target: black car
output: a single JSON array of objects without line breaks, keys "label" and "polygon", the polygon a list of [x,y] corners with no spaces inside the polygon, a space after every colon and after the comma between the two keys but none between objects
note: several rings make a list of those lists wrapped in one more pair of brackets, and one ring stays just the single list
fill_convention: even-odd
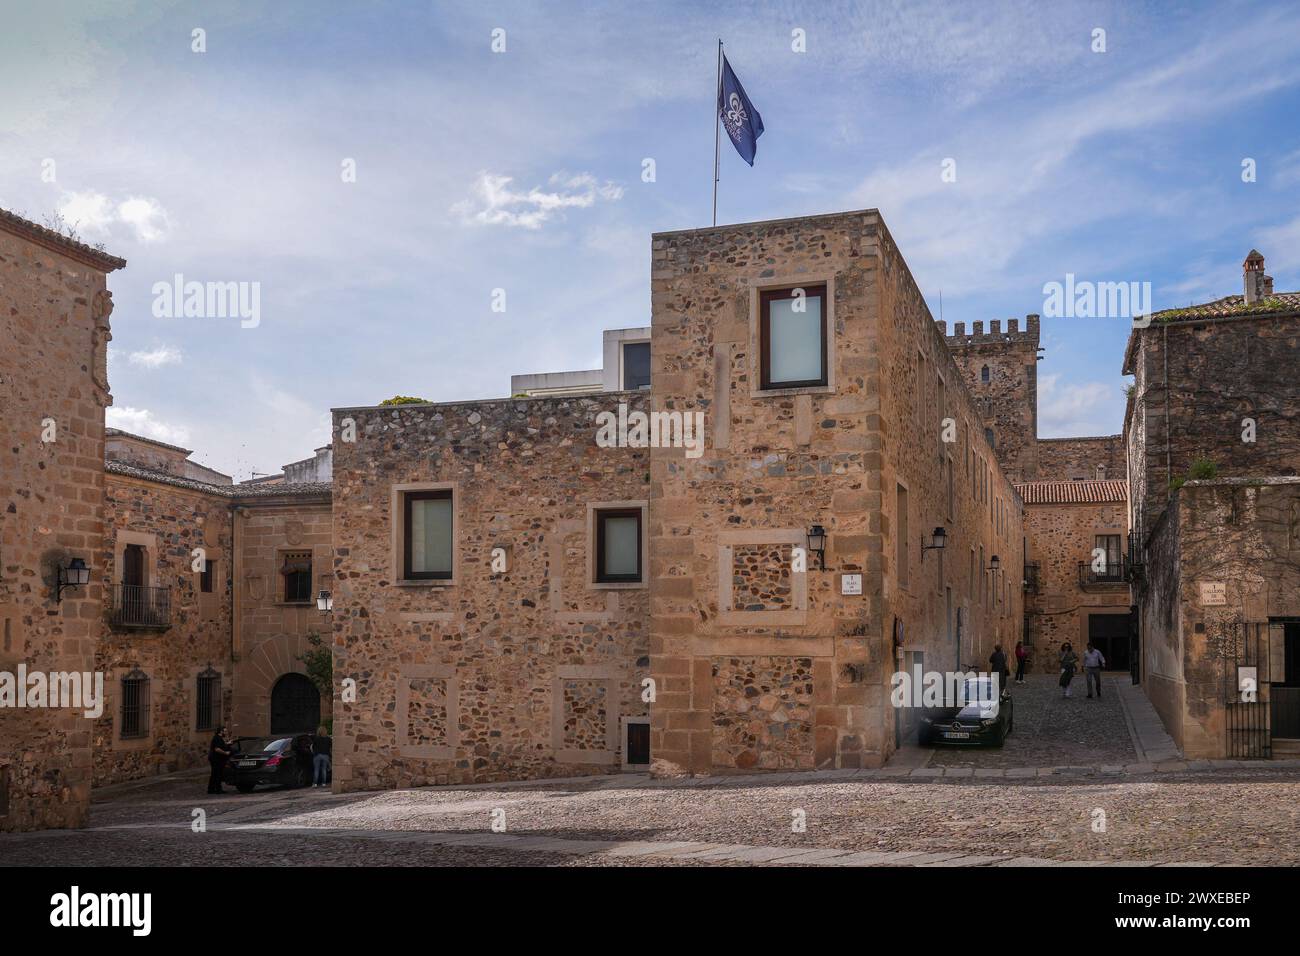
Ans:
[{"label": "black car", "polygon": [[941,743],[959,745],[984,745],[1000,747],[1013,727],[1013,702],[1009,690],[1003,687],[994,699],[992,679],[986,677],[968,679],[964,685],[964,699],[943,707],[927,708],[919,717],[918,744]]},{"label": "black car", "polygon": [[239,737],[234,742],[234,749],[226,765],[223,777],[224,782],[233,785],[242,793],[251,792],[259,783],[291,787],[303,787],[312,784],[313,768],[310,734],[261,737]]}]

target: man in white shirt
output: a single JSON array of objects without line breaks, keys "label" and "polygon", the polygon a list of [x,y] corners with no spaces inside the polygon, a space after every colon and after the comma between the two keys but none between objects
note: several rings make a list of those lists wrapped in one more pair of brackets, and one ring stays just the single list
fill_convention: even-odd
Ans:
[{"label": "man in white shirt", "polygon": [[1103,654],[1089,641],[1083,657],[1083,663],[1086,677],[1087,697],[1092,699],[1095,682],[1096,698],[1101,698],[1101,672],[1106,663]]}]

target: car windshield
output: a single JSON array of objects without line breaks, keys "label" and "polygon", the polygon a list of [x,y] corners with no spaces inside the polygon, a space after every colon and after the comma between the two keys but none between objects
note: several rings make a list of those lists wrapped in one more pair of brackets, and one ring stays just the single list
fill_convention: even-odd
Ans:
[{"label": "car windshield", "polygon": [[980,678],[966,681],[964,688],[965,699],[968,703],[979,702],[987,703],[995,701],[997,697],[993,689],[992,681],[987,678]]},{"label": "car windshield", "polygon": [[280,750],[289,742],[289,738],[242,738],[235,743],[238,753],[249,754],[263,752],[275,752]]}]

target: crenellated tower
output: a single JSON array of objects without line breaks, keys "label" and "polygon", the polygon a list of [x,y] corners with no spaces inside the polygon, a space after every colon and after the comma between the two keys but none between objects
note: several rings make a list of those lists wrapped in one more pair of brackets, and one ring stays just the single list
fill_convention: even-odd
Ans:
[{"label": "crenellated tower", "polygon": [[1002,468],[1012,482],[1032,481],[1038,477],[1037,412],[1037,362],[1040,356],[1040,316],[1029,314],[1021,331],[1018,319],[1009,319],[1003,332],[1001,320],[991,320],[987,333],[981,320],[974,322],[972,331],[967,334],[965,322],[954,323],[953,335],[948,334],[945,321],[937,323],[951,354],[964,375],[966,383],[981,412],[986,436],[994,447]]}]

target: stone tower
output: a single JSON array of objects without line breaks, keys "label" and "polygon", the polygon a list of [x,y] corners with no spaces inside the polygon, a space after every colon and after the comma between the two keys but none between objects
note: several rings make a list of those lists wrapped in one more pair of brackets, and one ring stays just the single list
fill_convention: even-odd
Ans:
[{"label": "stone tower", "polygon": [[1039,358],[1040,320],[1037,314],[1029,314],[1023,332],[1017,319],[1009,319],[1004,333],[1000,320],[992,320],[986,333],[983,322],[973,322],[973,332],[968,334],[962,322],[954,323],[953,334],[947,335],[946,322],[937,322],[949,349],[979,407],[987,437],[994,447],[1003,470],[1012,482],[1032,481],[1038,477],[1036,365]]}]

